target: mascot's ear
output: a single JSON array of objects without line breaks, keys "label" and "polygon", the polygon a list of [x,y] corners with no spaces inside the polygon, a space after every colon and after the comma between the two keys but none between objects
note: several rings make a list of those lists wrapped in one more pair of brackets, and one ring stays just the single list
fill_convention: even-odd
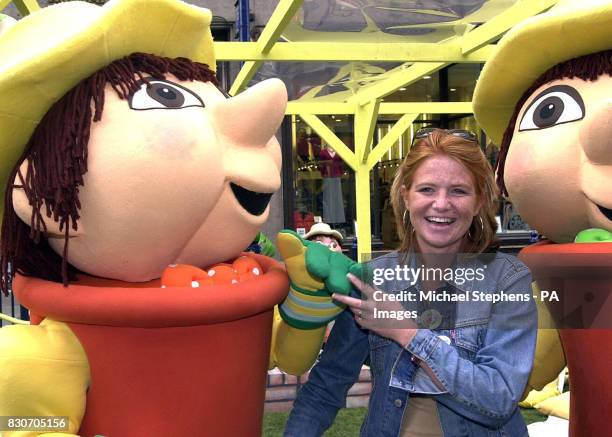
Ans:
[{"label": "mascot's ear", "polygon": [[[13,188],[12,198],[13,202],[13,207],[18,217],[30,227],[33,207],[30,204],[23,188]],[[54,221],[53,218],[47,218],[43,208],[42,214],[46,227],[45,236],[63,237],[64,232],[59,230],[59,222]],[[17,186],[21,186],[22,182],[18,174],[12,184]],[[27,169],[27,165],[25,162],[21,167],[21,171],[25,178]],[[70,232],[71,236],[75,236],[79,233],[71,229]]]}]

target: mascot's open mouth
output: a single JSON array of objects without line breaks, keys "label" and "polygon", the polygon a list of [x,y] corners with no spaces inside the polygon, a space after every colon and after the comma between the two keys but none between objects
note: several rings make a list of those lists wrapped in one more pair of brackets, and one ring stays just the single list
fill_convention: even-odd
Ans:
[{"label": "mascot's open mouth", "polygon": [[607,219],[612,221],[612,209],[609,209],[597,204],[596,204],[599,209],[602,213]]},{"label": "mascot's open mouth", "polygon": [[261,215],[265,210],[273,193],[259,193],[248,190],[236,184],[230,182],[230,186],[236,198],[242,207],[251,214],[257,216]]}]

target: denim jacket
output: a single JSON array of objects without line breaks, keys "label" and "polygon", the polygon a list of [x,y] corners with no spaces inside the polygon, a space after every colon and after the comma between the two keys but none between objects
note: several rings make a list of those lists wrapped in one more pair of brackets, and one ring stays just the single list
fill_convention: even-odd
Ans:
[{"label": "denim jacket", "polygon": [[[520,302],[457,302],[454,329],[420,329],[405,349],[395,342],[362,329],[356,324],[351,312],[347,310],[338,316],[320,360],[311,371],[308,381],[299,392],[285,430],[285,436],[302,437],[321,435],[333,422],[339,408],[344,407],[347,391],[356,380],[365,359],[370,354],[373,383],[367,415],[361,429],[361,435],[368,437],[399,436],[404,412],[410,393],[428,394],[436,401],[441,428],[445,437],[505,436],[518,437],[527,436],[527,429],[517,404],[521,397],[531,370],[536,342],[537,314],[533,299]],[[531,274],[525,265],[510,255],[498,253],[485,262],[474,259],[475,266],[486,266],[486,275],[482,281],[467,281],[463,284],[455,284],[460,292],[472,292],[478,288],[493,293],[531,295]],[[400,257],[394,252],[371,261],[374,268],[395,267]],[[426,362],[444,388],[440,390],[413,358]],[[398,287],[402,284],[389,284]]]}]

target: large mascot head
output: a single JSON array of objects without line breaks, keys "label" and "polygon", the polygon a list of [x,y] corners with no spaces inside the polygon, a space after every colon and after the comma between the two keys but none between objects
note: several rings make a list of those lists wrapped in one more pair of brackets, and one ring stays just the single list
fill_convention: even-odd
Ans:
[{"label": "large mascot head", "polygon": [[209,11],[172,0],[112,0],[103,7],[75,1],[47,8],[21,20],[0,38],[0,152],[2,156],[0,179],[6,187],[2,247],[3,286],[6,290],[11,271],[54,281],[66,281],[79,271],[96,276],[135,282],[159,278],[167,264],[183,263],[202,267],[234,257],[246,248],[267,218],[270,195],[280,187],[281,148],[273,136],[284,114],[287,94],[280,80],[267,81],[230,100],[216,85]]},{"label": "large mascot head", "polygon": [[497,169],[499,187],[509,196],[527,222],[556,243],[572,242],[582,230],[597,228],[596,242],[612,238],[612,154],[612,4],[607,0],[563,1],[547,12],[531,18],[513,28],[500,42],[495,54],[487,63],[479,79],[474,96],[474,109],[477,120],[496,144],[502,144]]}]

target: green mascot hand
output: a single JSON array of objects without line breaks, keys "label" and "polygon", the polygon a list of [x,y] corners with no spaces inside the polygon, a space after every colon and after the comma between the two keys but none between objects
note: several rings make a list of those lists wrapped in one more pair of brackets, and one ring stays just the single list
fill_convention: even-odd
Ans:
[{"label": "green mascot hand", "polygon": [[307,241],[309,244],[306,254],[306,265],[309,273],[324,280],[325,287],[330,294],[335,293],[346,295],[350,293],[352,287],[346,275],[350,272],[361,278],[362,276],[362,265],[354,261],[341,253],[330,250],[327,246],[317,243]]},{"label": "green mascot hand", "polygon": [[290,230],[283,230],[278,234],[277,245],[280,255],[285,263],[290,280],[290,290],[286,299],[279,307],[279,311],[284,321],[291,326],[302,329],[314,329],[323,326],[333,319],[346,307],[332,300],[330,294],[335,293],[349,294],[351,290],[351,285],[345,275],[350,272],[361,276],[361,264],[357,263],[340,253],[332,251],[324,245],[303,239],[296,233]]},{"label": "green mascot hand", "polygon": [[575,243],[584,243],[607,242],[612,242],[612,232],[602,229],[595,228],[591,228],[582,231],[578,233],[575,239]]}]

